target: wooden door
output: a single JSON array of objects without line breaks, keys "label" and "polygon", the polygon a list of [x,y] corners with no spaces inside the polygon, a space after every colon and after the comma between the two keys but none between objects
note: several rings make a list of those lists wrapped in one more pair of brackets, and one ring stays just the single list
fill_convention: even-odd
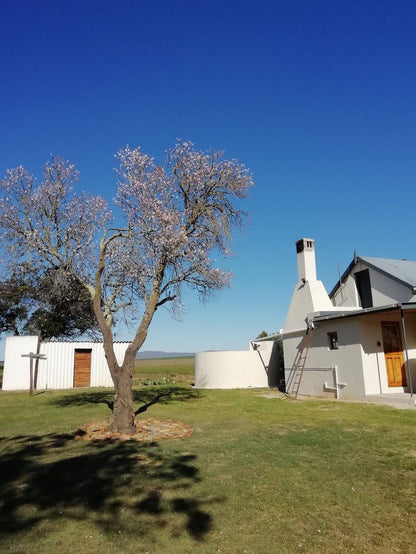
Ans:
[{"label": "wooden door", "polygon": [[400,329],[399,323],[394,321],[390,322],[381,322],[382,330],[383,344],[385,356],[386,367],[389,387],[397,387],[406,386],[406,376]]},{"label": "wooden door", "polygon": [[92,349],[75,349],[74,362],[74,387],[90,387],[91,358]]}]

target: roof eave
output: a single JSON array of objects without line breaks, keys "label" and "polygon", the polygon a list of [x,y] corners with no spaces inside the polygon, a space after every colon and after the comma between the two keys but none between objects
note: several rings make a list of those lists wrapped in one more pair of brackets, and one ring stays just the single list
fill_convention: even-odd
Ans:
[{"label": "roof eave", "polygon": [[313,322],[317,322],[324,321],[332,319],[343,319],[347,317],[361,316],[368,314],[379,313],[397,310],[416,310],[416,301],[411,303],[396,303],[388,305],[368,308],[362,308],[358,310],[341,312],[337,312],[324,314],[317,316],[312,319]]}]

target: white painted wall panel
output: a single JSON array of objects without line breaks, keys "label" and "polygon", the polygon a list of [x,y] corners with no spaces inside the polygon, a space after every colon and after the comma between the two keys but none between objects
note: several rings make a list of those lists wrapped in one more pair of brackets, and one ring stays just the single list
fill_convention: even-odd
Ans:
[{"label": "white painted wall panel", "polygon": [[414,313],[411,314],[407,313],[405,317],[405,323],[406,327],[407,335],[409,362],[409,366],[411,374],[411,381],[413,385],[413,389],[416,390],[416,314]]},{"label": "white painted wall panel", "polygon": [[46,355],[46,360],[39,364],[38,389],[62,389],[71,388],[73,383],[73,357],[74,347],[73,343],[57,343],[47,342],[41,344],[41,353]]},{"label": "white painted wall panel", "polygon": [[271,350],[265,350],[261,352],[253,350],[246,351],[226,351],[200,352],[195,354],[195,388],[218,389],[249,388],[257,388],[268,387],[268,378],[266,368],[270,360]]},{"label": "white painted wall panel", "polygon": [[[347,383],[339,392],[339,398],[344,399],[362,399],[365,395],[365,389],[362,371],[362,350],[360,342],[359,326],[355,318],[321,321],[315,328],[312,338],[299,391],[300,395],[320,396],[334,398],[335,392],[326,390],[325,383],[332,388],[335,384],[335,373],[332,366],[337,366],[338,383]],[[284,355],[286,384],[288,392],[292,390],[294,374],[294,363],[304,335],[300,333],[284,336]],[[338,332],[338,349],[332,351],[329,347],[328,332]]]},{"label": "white painted wall panel", "polygon": [[335,295],[331,299],[334,306],[347,307],[360,307],[358,295],[354,276],[348,275],[347,279],[342,285],[342,290],[338,289]]},{"label": "white painted wall panel", "polygon": [[38,340],[36,336],[14,337],[15,336],[6,338],[5,353],[2,390],[8,390],[29,389],[30,385],[30,362],[29,358],[22,358],[21,354],[36,353]]},{"label": "white painted wall panel", "polygon": [[374,306],[381,306],[398,302],[410,302],[414,301],[414,296],[411,288],[393,279],[388,277],[381,273],[370,268],[370,279]]}]

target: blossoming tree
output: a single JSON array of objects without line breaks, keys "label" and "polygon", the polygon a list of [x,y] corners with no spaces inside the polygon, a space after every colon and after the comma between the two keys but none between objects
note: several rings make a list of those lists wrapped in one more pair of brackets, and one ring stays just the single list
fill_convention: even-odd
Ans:
[{"label": "blossoming tree", "polygon": [[[118,187],[114,201],[116,216],[112,214],[104,197],[73,193],[73,187],[79,176],[74,166],[59,158],[52,158],[45,166],[43,181],[37,187],[32,176],[22,166],[7,171],[6,177],[1,181],[0,222],[2,246],[12,267],[23,264],[37,272],[59,269],[77,279],[91,295],[95,316],[102,334],[105,354],[115,389],[113,413],[113,426],[116,431],[131,432],[136,414],[133,403],[132,380],[135,356],[145,340],[153,317],[157,309],[164,304],[174,309],[180,302],[183,284],[195,289],[203,299],[230,284],[230,274],[214,266],[213,256],[230,254],[231,228],[244,224],[246,214],[239,207],[239,201],[247,196],[252,180],[248,170],[235,160],[224,160],[222,152],[202,152],[195,150],[192,143],[179,141],[168,153],[166,162],[162,167],[138,148],[119,150]],[[122,363],[118,364],[113,347],[115,321],[121,312],[137,322],[136,331]]]}]

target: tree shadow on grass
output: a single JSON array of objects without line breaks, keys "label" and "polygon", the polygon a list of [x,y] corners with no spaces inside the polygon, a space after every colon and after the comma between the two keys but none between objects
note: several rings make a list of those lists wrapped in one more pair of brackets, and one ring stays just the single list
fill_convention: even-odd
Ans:
[{"label": "tree shadow on grass", "polygon": [[[136,415],[144,412],[151,406],[157,403],[161,403],[166,404],[173,401],[187,401],[198,398],[202,395],[199,390],[184,386],[170,385],[164,385],[160,386],[152,386],[133,390],[133,395],[134,401],[144,403],[136,411]],[[107,391],[87,391],[73,393],[53,399],[53,403],[61,407],[83,405],[90,403],[98,404],[101,403],[106,404],[112,411],[114,396],[114,391],[111,389]]]},{"label": "tree shadow on grass", "polygon": [[196,540],[202,540],[212,527],[212,515],[205,510],[205,506],[215,504],[224,500],[219,498],[202,498],[192,496],[192,488],[201,480],[196,463],[196,456],[185,453],[168,453],[155,443],[97,441],[93,442],[75,441],[71,435],[50,434],[45,436],[17,436],[3,441],[0,459],[0,535],[5,536],[36,528],[42,521],[75,520],[97,525],[108,534],[122,532],[133,537],[151,535],[163,528],[170,534],[174,528],[176,534],[187,533]]}]

